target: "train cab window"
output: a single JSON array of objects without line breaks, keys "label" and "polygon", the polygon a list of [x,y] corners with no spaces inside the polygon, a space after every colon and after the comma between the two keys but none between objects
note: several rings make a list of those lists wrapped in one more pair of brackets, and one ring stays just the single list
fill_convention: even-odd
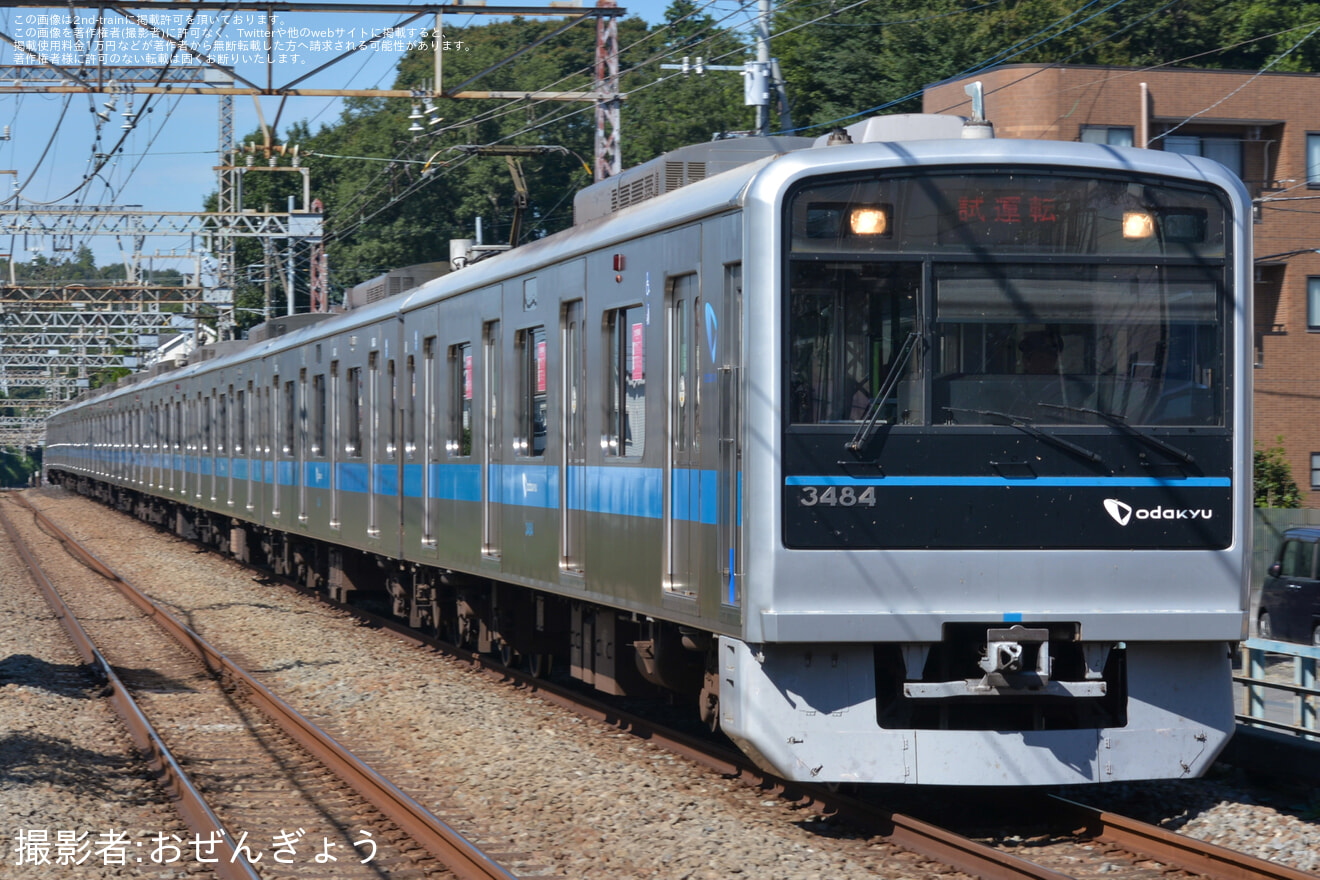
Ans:
[{"label": "train cab window", "polygon": [[311,440],[311,454],[317,456],[324,456],[326,449],[326,378],[324,374],[317,374],[313,376],[312,391],[312,398],[310,402]]},{"label": "train cab window", "polygon": [[349,457],[359,458],[363,456],[362,441],[362,398],[361,367],[349,368],[346,374],[346,387],[347,397],[345,417],[347,434],[346,438],[345,451]]},{"label": "train cab window", "polygon": [[876,397],[888,386],[878,417],[890,424],[921,423],[923,408],[920,390],[920,362],[909,339],[916,329],[923,266],[910,262],[794,261],[791,271],[790,315],[790,419],[795,425],[862,421]]},{"label": "train cab window", "polygon": [[1046,172],[972,174],[950,168],[913,177],[853,175],[804,184],[787,202],[787,418],[792,425],[818,425],[871,418],[890,425],[1001,426],[1017,420],[1029,425],[1215,427],[1224,426],[1228,408],[1226,261],[1228,211],[1221,197],[1204,188]]},{"label": "train cab window", "polygon": [[645,314],[643,306],[612,310],[606,316],[606,419],[606,427],[603,440],[606,456],[639,457],[643,454],[646,431]]},{"label": "train cab window", "polygon": [[450,380],[449,385],[449,428],[446,449],[451,458],[472,455],[472,423],[474,382],[472,345],[468,342],[449,347]]},{"label": "train cab window", "polygon": [[519,357],[521,362],[521,393],[519,398],[521,409],[519,416],[520,436],[515,441],[518,454],[530,457],[539,457],[545,455],[547,430],[547,345],[545,328],[540,326],[518,332]]},{"label": "train cab window", "polygon": [[943,265],[935,268],[936,365],[932,383],[937,416],[947,414],[958,423],[995,423],[999,412],[1041,423],[1097,422],[1107,414],[1133,425],[1222,425],[1223,341],[1218,312],[1219,284],[1213,272],[1198,268],[1110,264],[1090,266],[1055,264],[1051,265],[1001,265],[988,272],[984,267]]}]

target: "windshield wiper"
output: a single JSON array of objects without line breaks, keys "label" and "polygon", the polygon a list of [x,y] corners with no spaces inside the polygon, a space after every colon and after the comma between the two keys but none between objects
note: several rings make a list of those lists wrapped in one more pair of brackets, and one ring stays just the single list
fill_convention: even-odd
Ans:
[{"label": "windshield wiper", "polygon": [[960,412],[995,418],[1003,420],[1011,426],[1038,439],[1068,451],[1091,462],[1106,466],[1102,458],[1098,453],[1059,437],[1040,430],[1030,419],[995,410],[976,409],[946,406],[942,408],[952,413]]},{"label": "windshield wiper", "polygon": [[1091,408],[1043,403],[1038,406],[1098,416],[1107,422],[1125,431],[1170,456],[1179,459],[1188,464],[1194,463],[1195,459],[1193,455],[1137,428],[1127,422],[1126,418],[1118,414]]},{"label": "windshield wiper", "polygon": [[845,444],[846,449],[856,454],[869,442],[879,421],[880,411],[892,393],[915,349],[921,335],[914,329],[908,335],[899,351],[894,364],[880,390],[869,403],[861,425],[851,440]]}]

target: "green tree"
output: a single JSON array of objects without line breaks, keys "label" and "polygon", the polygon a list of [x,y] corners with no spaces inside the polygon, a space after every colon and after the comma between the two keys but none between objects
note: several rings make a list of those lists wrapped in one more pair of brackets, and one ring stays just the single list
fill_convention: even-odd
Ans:
[{"label": "green tree", "polygon": [[9,448],[0,448],[0,487],[11,488],[26,486],[32,476],[40,467],[40,448],[29,447],[24,450]]},{"label": "green tree", "polygon": [[1118,4],[1079,4],[1072,0],[893,0],[880,11],[872,4],[823,8],[819,5],[791,4],[775,15],[773,52],[781,61],[794,103],[795,122],[818,125],[880,107],[892,112],[918,112],[923,86],[1001,64],[1056,63],[1138,66],[1173,64],[1226,69],[1259,69],[1276,60],[1272,70],[1305,72],[1320,69],[1320,40],[1305,38],[1320,22],[1320,3],[1281,4],[1262,0],[1133,0]]},{"label": "green tree", "polygon": [[1253,459],[1254,504],[1257,508],[1300,508],[1301,496],[1297,483],[1293,480],[1283,445],[1283,436],[1277,436],[1275,445],[1266,449],[1255,448]]}]

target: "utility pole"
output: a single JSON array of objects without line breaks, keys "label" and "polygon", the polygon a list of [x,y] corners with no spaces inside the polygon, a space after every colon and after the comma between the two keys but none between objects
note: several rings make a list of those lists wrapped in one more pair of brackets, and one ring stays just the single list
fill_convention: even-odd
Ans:
[{"label": "utility pole", "polygon": [[[597,19],[597,29],[595,71],[593,90],[596,96],[594,180],[599,181],[619,174],[621,170],[619,73],[617,17],[600,15]],[[614,0],[597,0],[597,9],[611,9],[617,6]]]},{"label": "utility pole", "polygon": [[762,136],[768,135],[770,130],[769,113],[770,63],[769,27],[771,0],[758,0],[757,39],[757,57],[755,71],[749,71],[746,75],[745,85],[749,98],[754,98],[756,102],[756,131]]},{"label": "utility pole", "polygon": [[793,128],[786,90],[777,60],[771,57],[769,39],[771,0],[758,0],[757,39],[757,59],[740,65],[707,65],[702,57],[696,57],[694,66],[689,56],[684,56],[681,64],[660,64],[661,69],[681,70],[686,76],[691,71],[703,76],[707,71],[725,71],[738,72],[744,77],[744,104],[755,108],[755,134],[768,137],[771,129],[770,117],[771,89],[775,90],[779,103],[781,129],[789,130]]}]

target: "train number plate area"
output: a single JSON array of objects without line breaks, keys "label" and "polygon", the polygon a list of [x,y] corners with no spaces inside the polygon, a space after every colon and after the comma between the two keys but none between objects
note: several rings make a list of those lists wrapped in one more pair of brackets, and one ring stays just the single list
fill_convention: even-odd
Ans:
[{"label": "train number plate area", "polygon": [[1002,549],[1105,549],[1109,548],[1220,549],[1230,545],[1232,528],[1232,497],[1228,479],[1174,481],[1051,479],[1012,481],[990,478],[871,478],[867,479],[790,477],[785,481],[783,501],[786,547],[801,549],[997,548]]}]

